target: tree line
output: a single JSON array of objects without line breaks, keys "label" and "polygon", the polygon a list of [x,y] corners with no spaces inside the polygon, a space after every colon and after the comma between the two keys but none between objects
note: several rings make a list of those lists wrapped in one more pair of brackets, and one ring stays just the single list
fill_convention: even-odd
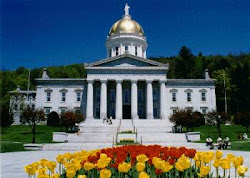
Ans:
[{"label": "tree line", "polygon": [[[221,112],[225,111],[225,91],[227,95],[227,111],[230,116],[234,116],[240,113],[249,112],[250,104],[250,53],[243,53],[236,55],[229,54],[224,56],[220,55],[214,55],[204,56],[201,52],[197,55],[194,55],[188,47],[183,46],[179,51],[178,56],[168,57],[150,57],[150,59],[163,63],[169,63],[169,69],[167,75],[168,78],[182,79],[199,78],[204,78],[204,70],[208,68],[211,78],[215,79],[217,110]],[[4,123],[8,123],[8,113],[7,115],[9,100],[9,91],[14,91],[18,85],[23,90],[27,90],[28,84],[29,69],[23,67],[19,67],[15,70],[9,70],[1,69],[0,74],[0,101],[1,125]],[[47,67],[50,78],[86,78],[86,71],[83,64],[75,64],[73,65]],[[35,90],[36,85],[35,78],[41,78],[42,74],[43,68],[30,69],[30,89]],[[225,84],[223,83],[225,78]]]}]

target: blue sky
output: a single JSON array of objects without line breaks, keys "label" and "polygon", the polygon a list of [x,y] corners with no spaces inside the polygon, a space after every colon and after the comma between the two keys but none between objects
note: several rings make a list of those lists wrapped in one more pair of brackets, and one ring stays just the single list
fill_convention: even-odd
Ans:
[{"label": "blue sky", "polygon": [[124,6],[126,2],[131,6],[130,11],[132,18],[138,22],[143,28],[147,37],[148,43],[147,57],[170,56],[177,55],[181,46],[185,45],[191,49],[195,55],[201,51],[204,55],[217,54],[238,54],[241,52],[250,52],[250,0],[139,0],[44,0],[2,0],[1,7],[1,22],[2,26],[1,35],[1,65],[10,70],[15,69],[20,66],[31,68],[56,65],[63,65],[90,62],[106,57],[105,41],[109,31],[113,23],[121,18],[124,13]]}]

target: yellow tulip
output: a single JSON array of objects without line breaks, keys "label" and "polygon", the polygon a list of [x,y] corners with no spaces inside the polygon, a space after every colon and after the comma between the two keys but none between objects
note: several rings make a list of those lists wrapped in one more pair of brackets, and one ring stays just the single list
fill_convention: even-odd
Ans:
[{"label": "yellow tulip", "polygon": [[40,174],[42,175],[38,175],[37,178],[49,178],[49,175],[47,174]]},{"label": "yellow tulip", "polygon": [[66,174],[67,178],[73,178],[74,177],[76,173],[75,170],[69,169],[70,170],[66,170]]},{"label": "yellow tulip", "polygon": [[96,166],[94,164],[89,162],[85,162],[84,164],[84,168],[87,172],[88,171],[94,168]]},{"label": "yellow tulip", "polygon": [[216,153],[216,158],[219,159],[221,159],[223,155],[223,152],[221,151],[216,151],[215,155]]},{"label": "yellow tulip", "polygon": [[41,159],[40,162],[41,167],[46,167],[48,160],[44,159]]},{"label": "yellow tulip", "polygon": [[228,160],[229,158],[231,162],[233,160],[235,156],[233,154],[229,153],[227,156]]},{"label": "yellow tulip", "polygon": [[220,162],[219,159],[214,159],[213,167],[214,166],[216,168],[218,168],[220,166]]},{"label": "yellow tulip", "polygon": [[110,178],[111,176],[111,171],[107,169],[102,169],[100,172],[100,178]]},{"label": "yellow tulip", "polygon": [[143,172],[139,173],[139,178],[150,178],[150,177],[146,172]]},{"label": "yellow tulip", "polygon": [[141,154],[136,157],[137,161],[141,163],[145,163],[149,158],[144,154]]},{"label": "yellow tulip", "polygon": [[209,154],[204,154],[202,157],[202,162],[206,163],[207,164],[212,160],[212,156]]},{"label": "yellow tulip", "polygon": [[118,166],[118,168],[119,172],[126,173],[130,170],[131,166],[131,163],[130,163],[122,162],[124,163],[120,163]]},{"label": "yellow tulip", "polygon": [[107,161],[106,163],[105,159],[99,159],[97,163],[97,167],[100,169],[102,169],[106,167],[107,167]]},{"label": "yellow tulip", "polygon": [[220,165],[224,170],[229,169],[230,169],[231,165],[230,167],[230,160],[226,158],[220,160]]},{"label": "yellow tulip", "polygon": [[200,167],[201,166],[201,162],[199,161],[195,161],[195,165],[196,167]]},{"label": "yellow tulip", "polygon": [[197,174],[201,177],[204,177],[208,175],[210,170],[210,168],[211,167],[207,166],[202,165],[200,168],[200,173]]},{"label": "yellow tulip", "polygon": [[38,162],[34,162],[33,164],[32,162],[32,165],[36,171],[39,167],[39,163]]},{"label": "yellow tulip", "polygon": [[36,170],[32,165],[29,165],[25,166],[25,172],[30,175],[31,175],[35,174]]},{"label": "yellow tulip", "polygon": [[74,164],[70,162],[66,162],[65,165],[65,167],[67,170],[71,169],[72,170],[76,170],[75,164]]},{"label": "yellow tulip", "polygon": [[56,162],[50,161],[48,161],[47,164],[47,168],[53,172],[54,174],[54,169],[55,169],[57,165]]},{"label": "yellow tulip", "polygon": [[178,159],[178,160],[175,164],[176,168],[180,171],[182,172],[187,169],[190,168],[191,164],[190,160],[185,156],[183,155],[182,157]]},{"label": "yellow tulip", "polygon": [[[157,169],[162,169],[162,168],[164,161],[160,158],[158,158],[154,157],[152,161],[154,165]],[[154,160],[154,158],[155,158],[155,159]]]},{"label": "yellow tulip", "polygon": [[52,178],[60,178],[60,174],[54,174],[53,173]]},{"label": "yellow tulip", "polygon": [[241,165],[243,165],[244,160],[242,156],[238,156],[240,157],[235,157],[233,160],[233,166],[236,168]]},{"label": "yellow tulip", "polygon": [[59,154],[56,159],[58,163],[63,164],[64,163],[64,159],[63,155],[61,155]]},{"label": "yellow tulip", "polygon": [[136,168],[138,172],[143,172],[145,168],[145,163],[140,163],[139,161],[136,165]]},{"label": "yellow tulip", "polygon": [[76,163],[74,165],[76,171],[80,170],[82,166],[81,166],[80,162]]},{"label": "yellow tulip", "polygon": [[38,169],[37,170],[38,174],[41,175],[45,174],[47,172],[47,168],[40,168]]},{"label": "yellow tulip", "polygon": [[245,174],[248,170],[248,168],[242,165],[240,165],[237,169],[237,171],[240,177],[241,175],[242,177],[246,175]]},{"label": "yellow tulip", "polygon": [[100,159],[103,159],[104,160],[108,158],[108,156],[106,154],[102,153],[100,155]]},{"label": "yellow tulip", "polygon": [[86,178],[86,175],[78,175],[77,178]]},{"label": "yellow tulip", "polygon": [[163,162],[165,163],[162,165],[162,171],[164,172],[168,172],[174,167],[167,162]]},{"label": "yellow tulip", "polygon": [[73,155],[70,153],[65,153],[64,156],[64,158],[68,160],[68,161],[72,159]]}]

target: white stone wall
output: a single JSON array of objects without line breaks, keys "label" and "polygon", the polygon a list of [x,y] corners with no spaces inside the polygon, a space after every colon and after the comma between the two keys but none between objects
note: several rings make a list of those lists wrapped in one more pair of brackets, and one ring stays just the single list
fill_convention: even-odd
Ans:
[{"label": "white stone wall", "polygon": [[[73,110],[77,107],[81,107],[82,101],[83,103],[83,98],[84,92],[86,92],[83,85],[70,85],[64,84],[66,85],[38,85],[37,87],[37,91],[36,108],[43,108],[47,107],[51,108],[50,112],[54,111],[60,114],[60,108],[66,108],[69,110]],[[46,90],[49,90],[47,89],[51,90],[51,100],[49,101],[47,101],[47,95]],[[66,92],[66,101],[63,101],[61,100],[62,96],[62,91],[60,90],[65,90]],[[77,95],[76,93],[80,91],[81,89],[81,101],[77,101]]]},{"label": "white stone wall", "polygon": [[[167,115],[168,117],[172,115],[173,113],[173,108],[178,108],[178,110],[183,109],[189,108],[193,108],[193,111],[197,111],[202,112],[200,107],[207,107],[207,112],[208,112],[216,110],[216,108],[215,87],[207,86],[177,86],[179,87],[173,86],[166,86],[166,95]],[[188,89],[192,90],[191,98],[191,102],[187,101],[187,93],[184,91]],[[206,101],[202,101],[201,98],[201,94],[200,90],[204,90],[202,89],[206,90]],[[172,101],[172,93],[169,91],[174,90],[172,89],[177,90],[176,95],[176,102]]]}]

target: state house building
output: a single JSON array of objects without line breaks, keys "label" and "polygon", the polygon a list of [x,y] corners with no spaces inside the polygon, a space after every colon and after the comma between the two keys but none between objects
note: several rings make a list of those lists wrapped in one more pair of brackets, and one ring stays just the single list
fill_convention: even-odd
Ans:
[{"label": "state house building", "polygon": [[146,36],[142,28],[136,21],[132,20],[129,14],[129,6],[126,4],[123,18],[114,23],[109,32],[106,42],[107,58],[91,63],[84,65],[87,72],[87,77],[82,79],[74,78],[50,78],[45,68],[43,72],[42,78],[36,79],[37,85],[35,107],[44,109],[47,114],[53,111],[57,112],[59,115],[67,110],[79,110],[85,115],[86,120],[101,119],[108,117],[115,119],[163,119],[168,120],[170,115],[180,109],[184,109],[206,113],[216,109],[215,83],[209,76],[208,71],[204,71],[204,79],[167,79],[167,73],[169,68],[168,64],[163,64],[146,58],[146,51],[148,46]]}]

